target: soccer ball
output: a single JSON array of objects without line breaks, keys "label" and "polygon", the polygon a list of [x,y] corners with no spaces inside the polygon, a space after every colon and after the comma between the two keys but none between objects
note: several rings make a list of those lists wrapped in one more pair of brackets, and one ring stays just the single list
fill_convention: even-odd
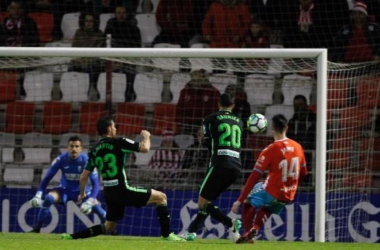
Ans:
[{"label": "soccer ball", "polygon": [[248,118],[247,125],[248,130],[253,133],[261,133],[265,131],[267,127],[267,120],[264,115],[257,113],[255,114],[253,114]]}]

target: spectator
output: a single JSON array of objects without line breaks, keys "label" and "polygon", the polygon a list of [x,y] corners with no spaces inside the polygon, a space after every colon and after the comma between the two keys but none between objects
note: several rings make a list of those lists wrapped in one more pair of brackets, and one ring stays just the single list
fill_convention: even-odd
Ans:
[{"label": "spectator", "polygon": [[194,135],[202,122],[202,118],[218,110],[218,102],[220,94],[218,90],[209,82],[207,72],[202,69],[200,70],[196,70],[191,73],[191,80],[185,86],[181,91],[176,111],[176,120],[182,127],[182,134],[190,134]]},{"label": "spectator", "polygon": [[[79,18],[79,24],[80,28],[76,32],[73,39],[72,47],[105,47],[105,39],[104,35],[101,30],[98,29],[99,24],[99,20],[94,14],[88,13],[82,13]],[[90,74],[90,79],[91,83],[96,83],[100,72],[102,71],[102,65],[98,59],[90,58],[79,58],[72,61],[73,65],[72,71],[86,72]]]},{"label": "spectator", "polygon": [[204,36],[206,40],[210,42],[210,48],[238,48],[241,41],[243,37],[247,32],[249,28],[250,19],[250,15],[249,8],[245,3],[237,4],[235,0],[220,0],[220,1],[212,3],[204,19],[202,27]]},{"label": "spectator", "polygon": [[136,19],[128,15],[126,7],[122,6],[115,7],[115,17],[108,20],[105,30],[105,35],[111,34],[112,43],[112,47],[125,48],[130,48],[141,47],[141,36],[140,31],[136,25]]},{"label": "spectator", "polygon": [[[315,150],[316,144],[316,116],[314,112],[309,109],[306,97],[302,95],[298,95],[293,98],[294,113],[293,117],[289,120],[288,127],[287,137],[296,141],[301,144],[305,151],[305,158],[308,163],[308,167],[312,167],[313,157],[311,150]],[[305,183],[309,183],[311,179],[311,174],[305,181]],[[308,169],[309,171],[312,169]]]},{"label": "spectator", "polygon": [[[246,35],[243,39],[241,47],[244,48],[270,48],[269,38],[268,37],[265,33],[264,29],[264,25],[261,21],[257,20],[253,20],[250,25],[250,29]],[[266,59],[246,59],[246,63],[245,63],[247,68],[263,68],[263,67],[267,68],[268,63]]]},{"label": "spectator", "polygon": [[[325,47],[330,48],[332,45],[332,38],[338,28],[347,23],[349,19],[348,4],[346,0],[325,1],[303,0],[284,0],[280,1],[272,0],[268,0],[266,5],[267,13],[267,23],[274,28],[278,25],[282,28],[284,36],[283,47],[292,48],[316,48]],[[334,10],[334,15],[329,14]]]},{"label": "spectator", "polygon": [[149,168],[153,170],[153,174],[154,180],[162,184],[167,183],[179,183],[183,182],[183,178],[181,169],[181,165],[183,154],[176,142],[174,140],[174,132],[170,130],[164,130],[162,136],[163,134],[163,140],[160,146],[160,149],[156,150],[148,164]]},{"label": "spectator", "polygon": [[152,44],[163,43],[178,44],[182,47],[190,47],[189,42],[194,43],[194,41],[191,41],[195,35],[195,31],[194,22],[196,18],[193,11],[194,9],[194,0],[160,0],[157,9],[156,16],[157,22],[161,28],[161,32],[157,35]]},{"label": "spectator", "polygon": [[289,127],[287,134],[289,138],[293,139],[297,141],[302,145],[304,149],[315,149],[316,133],[316,117],[315,113],[311,111],[308,107],[308,105],[306,97],[302,95],[296,95],[293,100],[294,111],[294,115],[289,121],[288,127]]},{"label": "spectator", "polygon": [[333,61],[345,62],[350,63],[355,62],[378,61],[380,54],[380,25],[368,21],[367,4],[358,1],[352,9],[352,23],[349,25],[342,28],[334,39],[335,47],[331,57]]},{"label": "spectator", "polygon": [[182,169],[187,169],[194,173],[193,175],[189,175],[194,177],[192,181],[197,180],[201,181],[207,168],[208,161],[209,157],[208,150],[203,145],[203,131],[201,126],[200,126],[197,131],[196,138],[193,143],[185,152],[182,162]]},{"label": "spectator", "polygon": [[12,1],[8,7],[8,16],[4,19],[3,24],[3,28],[2,43],[6,46],[13,47],[28,46],[33,47],[40,46],[39,34],[35,22],[30,18],[26,14],[22,2],[18,1]]},{"label": "spectator", "polygon": [[255,20],[251,22],[249,31],[248,32],[244,38],[241,47],[244,48],[268,48],[270,47],[269,40],[265,33],[264,29],[264,25],[261,21],[257,20]]},{"label": "spectator", "polygon": [[[135,18],[128,15],[126,7],[122,6],[118,6],[115,10],[115,18],[111,18],[107,23],[105,30],[105,35],[111,34],[111,43],[112,47],[125,48],[136,48],[142,46],[141,37],[140,31],[137,26],[137,22]],[[113,66],[115,70],[126,74],[127,78],[127,85],[125,95],[125,100],[130,102],[133,98],[133,84],[135,77],[135,66],[131,65],[114,63]]]}]

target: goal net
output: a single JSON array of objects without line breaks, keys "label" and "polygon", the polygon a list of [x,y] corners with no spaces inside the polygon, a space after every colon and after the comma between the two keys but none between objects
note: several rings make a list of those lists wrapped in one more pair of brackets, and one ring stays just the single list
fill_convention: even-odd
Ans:
[{"label": "goal net", "polygon": [[[176,233],[184,232],[197,211],[198,188],[204,175],[209,157],[207,150],[199,143],[201,135],[199,130],[203,117],[217,110],[217,101],[220,94],[228,92],[236,96],[235,113],[245,122],[251,113],[263,113],[269,121],[276,114],[284,114],[288,119],[302,115],[293,105],[294,99],[301,95],[307,102],[307,110],[317,118],[298,123],[292,136],[304,146],[308,164],[309,177],[300,187],[295,201],[286,207],[280,215],[273,215],[259,234],[259,239],[298,241],[318,241],[367,242],[376,241],[372,229],[378,205],[373,199],[379,181],[378,168],[378,135],[375,128],[379,95],[380,75],[377,64],[366,63],[350,65],[327,62],[325,50],[297,50],[275,49],[268,50],[228,49],[120,49],[26,48],[12,49],[1,49],[0,72],[1,126],[1,173],[2,231],[20,232],[29,230],[35,224],[38,210],[30,207],[29,203],[52,160],[57,156],[67,151],[68,138],[73,134],[81,136],[85,153],[97,141],[96,120],[103,115],[111,115],[117,124],[118,135],[139,141],[142,128],[151,132],[152,150],[147,154],[128,154],[126,160],[127,173],[134,185],[162,190],[167,193],[173,229]],[[250,134],[246,129],[243,136],[242,159],[243,173],[236,183],[215,202],[228,216],[237,217],[230,210],[251,171],[259,153],[274,140],[269,129],[262,134]],[[92,216],[85,217],[74,202],[69,202],[67,208],[59,205],[52,207],[52,217],[41,232],[73,232],[100,221]],[[154,209],[149,207],[142,209],[128,208],[125,218],[121,221],[118,230],[119,234],[158,236],[159,228]],[[228,236],[224,226],[208,218],[199,237],[210,238],[223,238]],[[49,189],[59,183],[60,172],[50,182]],[[86,66],[77,71],[76,65]],[[98,198],[104,202],[102,191]]]}]

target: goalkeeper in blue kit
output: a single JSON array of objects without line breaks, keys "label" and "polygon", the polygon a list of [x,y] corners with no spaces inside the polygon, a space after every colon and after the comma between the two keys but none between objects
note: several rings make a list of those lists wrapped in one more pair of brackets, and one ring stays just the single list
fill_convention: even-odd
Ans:
[{"label": "goalkeeper in blue kit", "polygon": [[[50,212],[50,206],[53,204],[65,204],[71,200],[77,203],[80,192],[80,184],[79,182],[80,176],[88,160],[87,154],[81,153],[82,149],[82,140],[77,136],[73,136],[69,138],[68,145],[68,152],[57,157],[52,163],[45,177],[41,182],[36,194],[34,198],[30,200],[32,207],[40,207],[38,215],[37,224],[31,232],[39,233]],[[100,205],[96,198],[99,191],[99,180],[97,172],[92,172],[90,176],[92,187],[87,183],[85,190],[86,197],[82,201],[80,207],[80,211],[87,215],[93,212],[98,215],[102,222],[105,222],[106,212]],[[59,185],[51,190],[45,196],[44,200],[42,200],[43,195],[49,183],[59,170],[63,173]]]}]

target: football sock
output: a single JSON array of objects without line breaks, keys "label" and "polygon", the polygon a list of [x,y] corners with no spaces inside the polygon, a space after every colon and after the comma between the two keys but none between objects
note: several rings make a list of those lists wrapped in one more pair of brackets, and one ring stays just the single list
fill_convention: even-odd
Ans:
[{"label": "football sock", "polygon": [[37,222],[37,228],[41,228],[44,223],[45,222],[47,217],[50,213],[50,207],[54,202],[54,198],[52,195],[48,194],[49,195],[46,195],[45,199],[40,210],[39,210]]},{"label": "football sock", "polygon": [[106,220],[106,213],[104,209],[99,205],[101,204],[97,204],[92,207],[92,211],[99,216],[100,219],[102,224],[104,224]]},{"label": "football sock", "polygon": [[232,219],[223,213],[218,207],[213,205],[212,203],[209,203],[205,205],[205,210],[209,213],[211,217],[220,222],[228,227],[232,227],[233,223],[232,224]]},{"label": "football sock", "polygon": [[196,217],[191,223],[188,230],[189,233],[196,233],[198,230],[203,224],[209,214],[209,213],[202,209],[201,208],[198,212]]},{"label": "football sock", "polygon": [[254,220],[254,222],[253,226],[258,232],[260,228],[261,228],[271,215],[273,213],[270,210],[264,207],[260,207],[258,211]]},{"label": "football sock", "polygon": [[106,232],[104,224],[100,224],[102,225],[96,225],[80,232],[70,235],[74,238],[73,239],[87,238],[97,236],[105,233]]},{"label": "football sock", "polygon": [[255,209],[256,208],[247,203],[243,203],[242,210],[242,219],[245,232],[249,232],[253,225],[253,221],[255,213],[254,214]]},{"label": "football sock", "polygon": [[166,204],[164,205],[156,205],[156,209],[159,220],[160,225],[161,229],[161,236],[166,238],[167,237],[168,237],[171,232],[170,231],[170,214]]}]

